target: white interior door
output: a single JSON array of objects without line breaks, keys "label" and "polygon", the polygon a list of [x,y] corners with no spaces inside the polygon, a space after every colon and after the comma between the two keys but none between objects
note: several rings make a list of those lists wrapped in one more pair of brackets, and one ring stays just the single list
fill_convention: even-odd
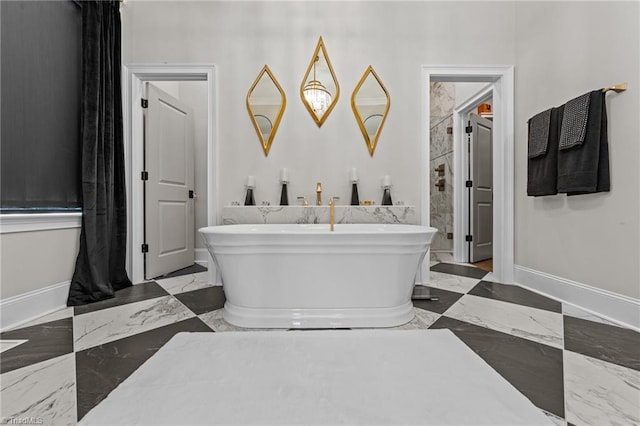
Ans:
[{"label": "white interior door", "polygon": [[469,123],[471,128],[470,147],[470,177],[471,182],[470,195],[470,231],[471,237],[469,255],[471,263],[493,258],[493,181],[492,176],[493,172],[492,161],[492,121],[471,113]]},{"label": "white interior door", "polygon": [[145,239],[147,250],[145,257],[145,279],[151,279],[194,264],[194,181],[193,112],[189,107],[151,84],[147,84],[147,107],[145,111],[145,168],[147,175],[145,182]]}]

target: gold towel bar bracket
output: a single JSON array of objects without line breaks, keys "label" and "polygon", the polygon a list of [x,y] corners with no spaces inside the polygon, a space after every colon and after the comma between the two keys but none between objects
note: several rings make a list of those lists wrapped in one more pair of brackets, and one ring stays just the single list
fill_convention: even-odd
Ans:
[{"label": "gold towel bar bracket", "polygon": [[607,92],[612,90],[618,93],[624,91],[626,91],[628,87],[628,83],[623,83],[617,84],[610,86],[606,87],[602,89],[603,92]]}]

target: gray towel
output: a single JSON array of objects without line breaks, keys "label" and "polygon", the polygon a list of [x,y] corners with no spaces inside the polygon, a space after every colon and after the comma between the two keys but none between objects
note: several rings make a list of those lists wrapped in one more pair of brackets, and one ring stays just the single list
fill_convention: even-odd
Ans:
[{"label": "gray towel", "polygon": [[[528,158],[527,177],[527,194],[530,196],[544,196],[557,194],[557,176],[558,166],[557,162],[558,156],[558,143],[564,108],[564,105],[559,107],[551,109],[547,148],[546,154],[540,155],[534,158]],[[528,125],[531,126],[531,120]]]},{"label": "gray towel", "polygon": [[564,113],[560,136],[559,149],[564,150],[575,146],[580,145],[584,142],[587,125],[591,93],[587,93],[583,95],[568,101],[565,105]]},{"label": "gray towel", "polygon": [[588,121],[583,144],[570,149],[560,150],[558,154],[558,192],[573,195],[610,191],[609,159],[607,129],[607,118],[605,96],[601,89],[590,92],[591,99],[588,114]]},{"label": "gray towel", "polygon": [[551,108],[532,117],[529,121],[529,127],[528,158],[534,158],[547,153],[549,134],[551,115]]}]

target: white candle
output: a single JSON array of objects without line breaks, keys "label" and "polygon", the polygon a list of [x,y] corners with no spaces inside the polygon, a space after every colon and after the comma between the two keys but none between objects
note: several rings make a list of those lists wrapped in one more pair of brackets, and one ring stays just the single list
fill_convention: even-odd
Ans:
[{"label": "white candle", "polygon": [[282,168],[280,172],[280,182],[283,183],[288,183],[289,181],[288,171],[287,168]]},{"label": "white candle", "polygon": [[382,187],[390,187],[391,185],[391,180],[389,175],[385,175],[382,180]]},{"label": "white candle", "polygon": [[247,188],[255,188],[255,177],[251,175],[250,174],[247,178]]},{"label": "white candle", "polygon": [[351,170],[350,177],[352,183],[358,182],[358,173],[356,168],[352,168]]}]

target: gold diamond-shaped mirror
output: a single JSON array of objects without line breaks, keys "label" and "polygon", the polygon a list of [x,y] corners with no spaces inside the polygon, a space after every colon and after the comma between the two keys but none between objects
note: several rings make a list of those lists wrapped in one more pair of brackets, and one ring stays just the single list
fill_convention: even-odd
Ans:
[{"label": "gold diamond-shaped mirror", "polygon": [[387,116],[390,105],[390,98],[387,90],[382,82],[370,65],[366,70],[353,92],[351,99],[351,103],[355,116],[368,148],[370,155],[373,156],[382,128]]},{"label": "gold diamond-shaped mirror", "polygon": [[320,37],[314,53],[300,87],[300,95],[305,106],[318,126],[320,128],[337,103],[340,94],[339,85],[327,53],[322,37]]},{"label": "gold diamond-shaped mirror", "polygon": [[246,101],[247,108],[252,122],[260,141],[266,157],[267,156],[284,112],[286,105],[286,97],[283,90],[267,65],[265,65],[249,90]]}]

